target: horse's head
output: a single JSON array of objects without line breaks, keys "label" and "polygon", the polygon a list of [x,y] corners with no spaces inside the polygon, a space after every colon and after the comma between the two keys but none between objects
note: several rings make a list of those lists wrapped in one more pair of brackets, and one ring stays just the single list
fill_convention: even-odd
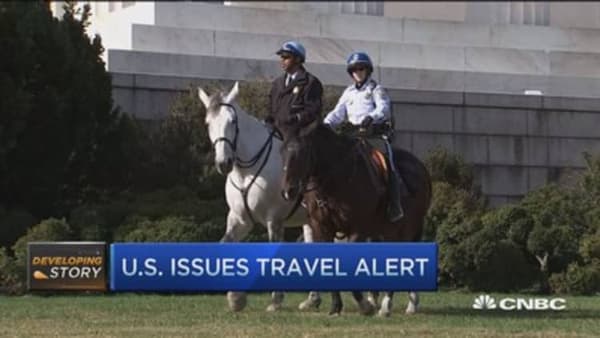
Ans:
[{"label": "horse's head", "polygon": [[236,155],[236,151],[239,131],[236,107],[234,102],[239,92],[238,82],[237,81],[229,93],[220,92],[209,96],[203,89],[199,87],[198,91],[200,99],[206,108],[206,114],[205,123],[207,127],[209,137],[213,145],[215,153],[215,166],[220,174],[226,175],[232,170]]},{"label": "horse's head", "polygon": [[309,177],[313,174],[316,166],[316,155],[313,134],[315,126],[310,126],[303,130],[296,130],[292,133],[288,133],[280,150],[283,162],[282,189],[282,195],[284,199],[289,200],[297,198],[299,194],[303,194],[307,186]]}]

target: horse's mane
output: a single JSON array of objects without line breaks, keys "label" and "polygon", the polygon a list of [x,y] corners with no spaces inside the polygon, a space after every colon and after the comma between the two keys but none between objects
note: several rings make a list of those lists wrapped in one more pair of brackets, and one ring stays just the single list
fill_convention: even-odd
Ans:
[{"label": "horse's mane", "polygon": [[351,152],[356,145],[357,141],[356,139],[343,134],[338,134],[325,124],[318,124],[313,132],[312,138],[313,146],[318,147],[317,152],[320,156],[326,157],[328,161],[344,158]]},{"label": "horse's mane", "polygon": [[317,125],[315,131],[317,138],[325,141],[332,142],[326,144],[334,148],[344,148],[354,146],[356,140],[344,134],[339,134],[334,131],[326,125],[322,123]]},{"label": "horse's mane", "polygon": [[[210,98],[209,107],[208,105],[207,111],[211,111],[218,112],[221,104],[224,103],[224,100],[227,95],[225,89],[221,89],[214,94]],[[242,115],[248,118],[254,122],[260,122],[258,117],[252,113],[244,109],[237,101],[236,99],[229,103],[236,108],[236,112],[238,115],[238,117]]]},{"label": "horse's mane", "polygon": [[356,149],[357,139],[342,134],[338,134],[329,127],[321,123],[311,128],[313,129],[304,136],[299,138],[303,148],[307,146],[312,147],[318,164],[316,175],[320,181],[331,183],[336,179],[344,175],[352,175],[355,169],[357,154]]}]

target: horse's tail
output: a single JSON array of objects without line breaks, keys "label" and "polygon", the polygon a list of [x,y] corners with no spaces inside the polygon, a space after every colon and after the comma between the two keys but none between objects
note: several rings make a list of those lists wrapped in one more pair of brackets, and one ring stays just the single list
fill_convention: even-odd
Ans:
[{"label": "horse's tail", "polygon": [[426,176],[425,180],[427,184],[426,193],[427,191],[426,201],[427,199],[427,204],[425,209],[427,213],[430,208],[432,203],[433,193],[433,189],[431,175],[426,167],[423,162],[419,161],[420,165],[421,165]]},{"label": "horse's tail", "polygon": [[401,174],[405,180],[406,185],[415,197],[415,208],[413,216],[416,222],[420,223],[419,230],[415,235],[414,241],[421,241],[426,216],[432,203],[433,188],[430,174],[425,165],[421,160],[411,153],[406,150],[399,148],[393,148],[395,163]]}]

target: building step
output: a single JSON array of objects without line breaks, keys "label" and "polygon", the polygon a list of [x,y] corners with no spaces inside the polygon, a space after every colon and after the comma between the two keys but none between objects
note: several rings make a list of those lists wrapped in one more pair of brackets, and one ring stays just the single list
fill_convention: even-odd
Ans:
[{"label": "building step", "polygon": [[[554,75],[588,77],[600,77],[600,54],[576,52],[548,51],[486,47],[435,46],[412,43],[387,43],[357,40],[310,37],[299,37],[307,50],[307,63],[318,63],[344,64],[349,53],[358,50],[367,51],[376,65],[384,67],[391,67],[510,74]],[[285,41],[295,37],[287,35],[271,35],[198,29],[189,29],[135,24],[132,28],[132,50],[165,53],[173,53],[268,60],[276,60],[275,50]]]},{"label": "building step", "polygon": [[600,29],[574,29],[544,26],[508,25],[491,25],[445,21],[423,20],[364,15],[340,14],[329,14],[312,11],[290,11],[271,9],[235,7],[194,2],[156,2],[154,10],[155,19],[154,24],[159,26],[266,34],[277,34],[293,36],[318,37],[383,42],[397,42],[447,46],[471,46],[561,51],[600,52]]},{"label": "building step", "polygon": [[[416,67],[397,67],[375,66],[374,77],[383,85],[389,88],[459,92],[473,92],[522,95],[526,90],[538,90],[545,95],[563,97],[584,97],[595,98],[600,97],[600,78],[572,75],[565,71],[556,75],[536,74],[513,74],[488,72],[482,67],[472,71],[428,69]],[[108,50],[108,68],[112,72],[181,76],[211,79],[236,80],[270,80],[282,73],[278,60],[274,60],[178,54],[121,50]],[[306,68],[319,77],[325,85],[347,86],[350,80],[343,64],[309,63]]]}]

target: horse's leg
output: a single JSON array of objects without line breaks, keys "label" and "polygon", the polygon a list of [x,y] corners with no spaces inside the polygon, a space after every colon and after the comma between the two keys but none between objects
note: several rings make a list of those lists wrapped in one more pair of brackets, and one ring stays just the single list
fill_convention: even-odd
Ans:
[{"label": "horse's leg", "polygon": [[341,293],[338,291],[332,291],[331,294],[331,299],[332,301],[330,310],[329,315],[333,315],[337,316],[340,315],[343,307],[343,305],[341,297]]},{"label": "horse's leg", "polygon": [[377,308],[378,306],[379,291],[370,291],[368,292],[367,301],[369,301],[374,308]]},{"label": "horse's leg", "polygon": [[[376,310],[378,308],[378,304],[379,292],[377,291],[369,291],[368,294],[367,299]],[[376,242],[380,241],[379,239],[375,239],[372,238],[371,237],[370,242]]]},{"label": "horse's leg", "polygon": [[[334,234],[326,233],[322,227],[314,219],[310,219],[310,226],[313,241],[318,242],[334,242]],[[340,291],[331,291],[331,298],[332,300],[329,315],[340,315],[343,307]]]},{"label": "horse's leg", "polygon": [[[307,299],[300,303],[298,308],[302,311],[312,309],[318,309],[321,303],[321,298],[319,292],[315,291],[310,291]],[[313,236],[312,229],[307,223],[303,227],[304,243],[310,243],[314,242]]]},{"label": "horse's leg", "polygon": [[[364,297],[362,291],[353,291],[352,293],[353,297],[357,304],[359,308],[360,313],[364,315],[373,315],[375,311],[376,307],[369,301]],[[348,237],[348,242],[358,242],[366,240],[357,234],[354,234]]]},{"label": "horse's leg", "polygon": [[419,302],[419,297],[417,292],[409,292],[408,294],[409,302],[408,304],[405,312],[408,314],[412,314],[416,313],[418,308]]},{"label": "horse's leg", "polygon": [[[250,222],[246,222],[230,210],[227,217],[227,227],[226,232],[220,242],[238,242],[246,237],[253,227]],[[245,292],[233,292],[231,291],[227,293],[227,298],[230,309],[234,311],[240,311],[244,309],[247,303],[247,296]]]},{"label": "horse's leg", "polygon": [[390,316],[391,312],[393,295],[393,292],[389,291],[390,292],[385,292],[381,302],[381,306],[379,310],[378,315],[382,317],[386,317]]},{"label": "horse's leg", "polygon": [[[284,238],[284,228],[282,224],[277,222],[271,221],[267,221],[267,226],[269,242],[282,242]],[[272,312],[281,309],[284,296],[284,292],[274,291],[273,290],[272,295],[271,304],[267,307],[266,311]]]},{"label": "horse's leg", "polygon": [[362,292],[358,291],[353,291],[352,293],[353,297],[357,304],[359,308],[359,312],[363,315],[367,315],[369,316],[374,314],[376,307],[372,305],[372,303],[364,297]]},{"label": "horse's leg", "polygon": [[238,242],[242,240],[249,234],[253,227],[253,225],[248,221],[235,214],[232,210],[230,210],[227,217],[227,225],[226,232],[219,242]]}]

